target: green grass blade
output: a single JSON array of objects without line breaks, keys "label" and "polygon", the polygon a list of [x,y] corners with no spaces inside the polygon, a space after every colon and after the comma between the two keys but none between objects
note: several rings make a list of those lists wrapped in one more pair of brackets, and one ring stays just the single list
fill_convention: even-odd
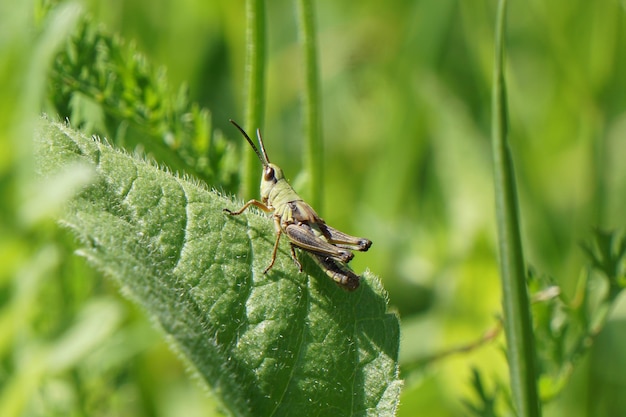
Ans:
[{"label": "green grass blade", "polygon": [[[245,108],[245,128],[254,138],[256,129],[263,129],[265,105],[265,52],[266,46],[265,23],[265,2],[261,0],[246,0],[246,53],[245,82],[247,94]],[[256,155],[251,152],[244,152],[244,169],[242,177],[242,188],[241,193],[245,199],[257,198],[260,180],[260,170]]]},{"label": "green grass blade", "polygon": [[71,201],[60,220],[79,238],[82,247],[79,252],[93,265],[115,280],[125,294],[142,306],[167,336],[173,347],[214,391],[228,414],[239,416],[342,416],[361,415],[394,416],[401,384],[398,378],[399,323],[396,314],[388,313],[386,295],[378,279],[367,272],[360,288],[352,293],[341,290],[304,256],[305,273],[299,273],[289,255],[289,244],[283,240],[274,268],[267,274],[261,273],[269,262],[275,237],[271,220],[252,211],[235,218],[221,212],[224,207],[235,208],[240,204],[193,182],[159,169],[151,164],[84,136],[62,124],[43,121],[37,136],[38,162],[43,175],[47,176],[66,166],[78,163],[90,166],[95,170],[97,181]]},{"label": "green grass blade", "polygon": [[496,34],[496,50],[494,70],[492,135],[493,139],[494,174],[500,265],[503,293],[503,304],[507,345],[507,354],[510,370],[511,385],[515,407],[519,416],[523,417],[540,416],[541,412],[537,389],[536,358],[529,300],[526,283],[525,267],[521,239],[517,196],[513,164],[507,136],[508,131],[505,81],[503,72],[504,36],[506,0],[499,1]]},{"label": "green grass blade", "polygon": [[320,108],[318,62],[314,6],[312,0],[298,0],[298,17],[300,32],[300,37],[303,49],[303,61],[305,73],[305,86],[303,98],[304,130],[305,146],[304,165],[307,175],[308,185],[307,200],[314,207],[322,208],[323,172],[323,144],[321,132],[321,122],[319,114]]}]

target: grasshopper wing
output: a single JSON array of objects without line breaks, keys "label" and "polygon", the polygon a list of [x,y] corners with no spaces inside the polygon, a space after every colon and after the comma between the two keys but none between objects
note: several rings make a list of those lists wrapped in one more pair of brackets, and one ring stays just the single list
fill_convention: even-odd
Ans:
[{"label": "grasshopper wing", "polygon": [[306,251],[314,253],[334,259],[340,262],[347,263],[354,257],[353,253],[349,251],[329,243],[316,235],[310,226],[306,224],[290,224],[285,227],[284,231],[293,244]]},{"label": "grasshopper wing", "polygon": [[289,202],[288,204],[293,221],[300,223],[305,223],[318,230],[324,236],[328,243],[344,249],[363,251],[367,251],[372,243],[369,239],[351,236],[327,225],[306,202],[300,200]]},{"label": "grasshopper wing", "polygon": [[365,238],[356,237],[346,234],[324,223],[319,225],[320,229],[330,243],[338,247],[351,250],[363,251],[367,251],[370,247],[372,243],[371,241]]}]

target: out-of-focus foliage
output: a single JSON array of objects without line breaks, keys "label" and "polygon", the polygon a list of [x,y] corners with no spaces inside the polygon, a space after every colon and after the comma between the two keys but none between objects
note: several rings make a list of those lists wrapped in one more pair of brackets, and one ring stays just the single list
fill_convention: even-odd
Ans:
[{"label": "out-of-focus foliage", "polygon": [[[30,142],[34,120],[42,109],[132,152],[147,153],[159,163],[195,176],[218,188],[234,190],[238,181],[233,177],[240,152],[250,152],[226,119],[242,119],[245,19],[242,1],[84,0],[80,13],[68,14],[68,3],[61,2],[44,15],[29,1],[0,2],[0,210],[0,382],[3,406],[15,407],[32,393],[26,415],[65,415],[89,411],[89,415],[205,415],[213,409],[145,321],[109,284],[70,253],[75,245],[46,218],[63,207],[61,203],[91,177],[80,165],[49,184],[34,179]],[[334,227],[373,239],[373,249],[352,261],[355,271],[367,267],[385,279],[384,284],[403,319],[401,361],[408,365],[475,340],[497,323],[500,301],[496,256],[489,135],[495,1],[456,2],[447,0],[367,2],[316,2],[324,147],[324,206],[315,208]],[[600,271],[583,267],[589,260],[578,242],[591,241],[592,228],[623,229],[626,191],[626,94],[626,31],[623,1],[558,0],[547,2],[509,2],[507,50],[510,132],[519,186],[525,256],[533,268],[532,291],[559,286],[559,295],[534,304],[539,349],[545,348],[543,395],[563,389],[544,409],[545,416],[623,415],[626,373],[623,302],[606,297]],[[268,1],[267,111],[264,138],[271,155],[297,187],[301,163],[301,110],[302,75],[293,1]],[[506,368],[500,339],[467,353],[450,355],[408,373],[398,416],[465,416],[465,399],[482,411],[480,396],[488,402],[506,386]],[[596,327],[584,321],[599,316],[609,300],[612,305],[605,330],[582,349],[590,354],[571,358],[579,336]],[[101,68],[101,54],[74,68],[68,52],[80,45],[108,49],[113,66]],[[79,352],[63,368],[49,369],[51,352]],[[71,82],[51,88],[65,69],[72,75]],[[93,352],[78,336],[87,335],[100,348]],[[125,95],[107,103],[107,87]],[[90,15],[91,27],[83,26],[77,14]],[[24,375],[17,385],[6,383],[12,375]],[[130,75],[133,71],[145,74],[141,85]],[[92,319],[103,325],[84,333]],[[87,73],[102,77],[82,79],[80,68]],[[506,408],[506,394],[494,408]],[[81,90],[89,79],[96,82],[93,88]],[[138,95],[144,85],[151,94]]]},{"label": "out-of-focus foliage", "polygon": [[[626,286],[624,271],[626,266],[626,237],[621,237],[614,232],[596,230],[590,242],[585,242],[582,246],[589,258],[589,267],[581,273],[576,291],[572,298],[563,293],[553,278],[538,276],[531,268],[528,279],[529,288],[533,296],[533,314],[538,363],[538,373],[540,395],[543,402],[548,404],[560,395],[569,382],[576,367],[589,351],[605,326],[618,298]],[[500,380],[494,381],[496,387],[492,393],[487,393],[479,370],[474,370],[473,385],[477,402],[466,401],[467,407],[475,416],[488,417],[505,415],[494,406],[497,402],[506,403],[506,389]],[[616,407],[606,404],[595,404],[591,409],[594,415],[613,415],[611,410]]]},{"label": "out-of-focus foliage", "polygon": [[119,37],[108,34],[88,19],[83,20],[62,51],[56,57],[48,86],[49,98],[58,114],[86,132],[104,137],[115,143],[128,149],[139,148],[160,162],[165,163],[172,169],[188,173],[210,184],[234,191],[234,175],[233,166],[224,166],[226,145],[221,136],[213,134],[209,112],[189,102],[187,89],[184,85],[174,94],[169,87],[164,69],[154,69],[147,59],[131,45],[126,45]]}]

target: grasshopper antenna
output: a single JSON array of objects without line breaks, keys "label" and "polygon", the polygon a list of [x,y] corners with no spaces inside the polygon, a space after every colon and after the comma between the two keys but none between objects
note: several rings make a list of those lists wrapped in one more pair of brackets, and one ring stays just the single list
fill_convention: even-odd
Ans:
[{"label": "grasshopper antenna", "polygon": [[257,135],[262,153],[264,157],[266,162],[269,163],[269,159],[267,156],[262,138],[260,129],[257,129]]},{"label": "grasshopper antenna", "polygon": [[267,156],[261,136],[260,129],[257,129],[257,134],[259,141],[262,153],[259,151],[243,128],[237,124],[234,120],[230,119],[229,120],[242,134],[251,146],[257,155],[261,162],[265,165],[269,165],[269,160]]}]

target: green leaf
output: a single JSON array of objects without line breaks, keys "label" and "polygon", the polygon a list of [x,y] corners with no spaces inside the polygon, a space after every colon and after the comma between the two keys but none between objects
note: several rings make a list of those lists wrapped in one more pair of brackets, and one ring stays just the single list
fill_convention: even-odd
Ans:
[{"label": "green leaf", "polygon": [[235,208],[239,204],[191,180],[173,175],[145,161],[116,150],[105,143],[85,137],[65,125],[44,120],[37,134],[38,162],[43,175],[49,175],[69,165],[81,163],[95,167],[97,181],[72,200],[60,221],[74,232],[81,242],[80,253],[99,269],[117,281],[124,293],[140,304],[166,334],[171,344],[212,389],[220,400],[227,414],[240,416],[333,415],[394,415],[401,385],[398,376],[399,323],[396,315],[387,312],[386,295],[378,279],[367,272],[360,288],[351,294],[340,289],[312,263],[303,258],[305,273],[299,273],[289,255],[288,243],[283,241],[274,268],[266,274],[261,273],[269,261],[275,236],[271,220],[254,212],[235,218],[224,215],[223,207]]}]

